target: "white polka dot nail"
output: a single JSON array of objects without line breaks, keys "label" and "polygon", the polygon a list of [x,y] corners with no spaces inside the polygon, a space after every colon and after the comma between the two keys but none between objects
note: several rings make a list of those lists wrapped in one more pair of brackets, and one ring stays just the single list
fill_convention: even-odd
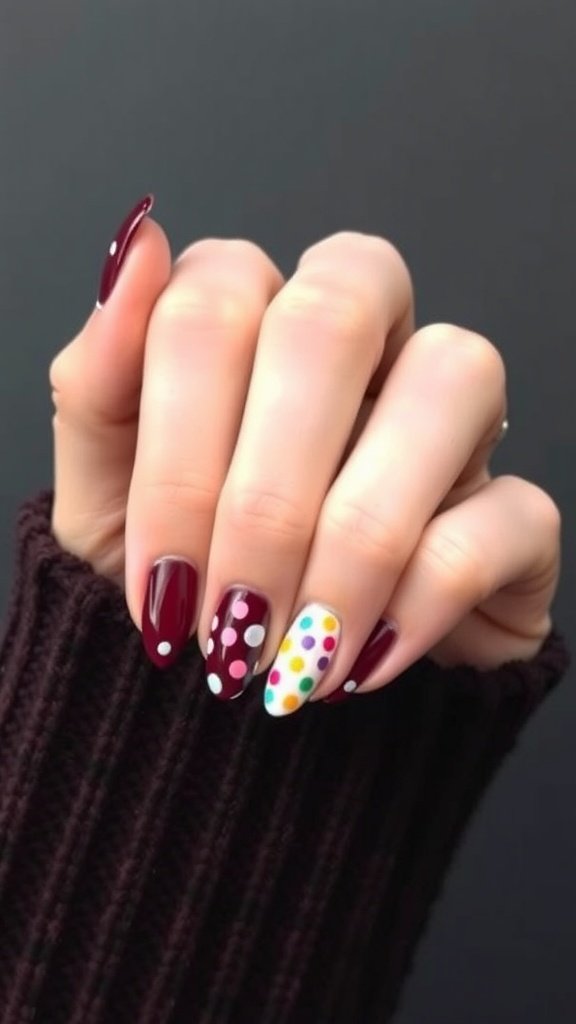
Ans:
[{"label": "white polka dot nail", "polygon": [[341,633],[341,623],[331,610],[318,603],[312,603],[305,606],[296,617],[281,643],[275,660],[268,675],[264,695],[265,708],[272,716],[284,716],[297,710],[310,696],[325,674],[337,649]]},{"label": "white polka dot nail", "polygon": [[247,588],[236,586],[226,591],[213,617],[207,647],[206,671],[208,687],[220,699],[232,699],[241,695],[255,674],[259,657],[264,645],[270,616],[269,603],[263,596]]}]

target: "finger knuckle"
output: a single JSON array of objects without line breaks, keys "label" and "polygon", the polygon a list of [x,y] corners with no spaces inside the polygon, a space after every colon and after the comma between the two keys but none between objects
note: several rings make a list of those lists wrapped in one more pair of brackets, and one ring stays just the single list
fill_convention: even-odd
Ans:
[{"label": "finger knuckle", "polygon": [[163,328],[184,326],[188,330],[195,330],[223,332],[235,335],[242,333],[247,322],[252,322],[252,313],[246,300],[239,291],[226,286],[197,281],[187,283],[186,287],[180,287],[166,290],[159,299],[154,310],[154,319],[161,322]]},{"label": "finger knuckle", "polygon": [[488,571],[489,559],[474,543],[469,537],[454,531],[448,533],[444,530],[434,530],[425,535],[421,543],[419,554],[420,561],[439,583],[444,592],[448,591],[451,595],[463,603],[467,603],[471,600],[478,600],[491,593],[491,582]]},{"label": "finger knuckle", "polygon": [[176,509],[194,517],[213,517],[218,498],[218,493],[216,487],[205,480],[183,473],[175,473],[172,478],[158,477],[152,477],[138,482],[138,492],[152,507]]},{"label": "finger knuckle", "polygon": [[245,238],[226,238],[210,236],[195,240],[188,245],[178,257],[177,263],[184,262],[190,258],[209,261],[218,260],[224,256],[231,255],[249,259],[270,259],[264,251],[255,241]]},{"label": "finger knuckle", "polygon": [[336,535],[336,544],[344,544],[355,549],[362,557],[379,566],[384,572],[397,573],[403,565],[407,557],[407,545],[406,532],[399,523],[394,523],[386,520],[369,509],[349,500],[326,509],[326,523],[329,530]]},{"label": "finger knuckle", "polygon": [[476,332],[450,323],[433,323],[425,326],[418,331],[414,337],[415,342],[425,346],[433,362],[437,372],[454,374],[464,382],[469,381],[471,385],[485,387],[503,392],[506,382],[506,368],[504,360],[498,348],[488,339]]},{"label": "finger knuckle", "polygon": [[251,534],[258,532],[271,536],[277,540],[302,543],[309,537],[310,529],[308,518],[300,507],[290,499],[273,490],[262,487],[254,487],[237,490],[223,498],[223,512],[232,529],[240,534]]},{"label": "finger knuckle", "polygon": [[539,485],[534,482],[512,474],[504,474],[496,479],[501,487],[513,488],[516,492],[516,502],[529,510],[539,536],[547,540],[553,545],[557,545],[561,536],[563,523],[561,510],[551,495]]},{"label": "finger knuckle", "polygon": [[303,274],[295,276],[271,304],[269,310],[270,316],[274,315],[278,322],[321,335],[328,333],[332,336],[349,338],[362,331],[367,319],[366,303],[358,291],[332,279],[325,274]]}]

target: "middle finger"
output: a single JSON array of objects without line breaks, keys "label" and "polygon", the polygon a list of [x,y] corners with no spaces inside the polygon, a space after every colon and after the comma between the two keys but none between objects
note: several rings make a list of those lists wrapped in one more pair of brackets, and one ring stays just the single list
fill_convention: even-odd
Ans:
[{"label": "middle finger", "polygon": [[211,542],[205,594],[198,630],[198,642],[207,655],[208,687],[221,698],[236,697],[272,657],[280,640],[304,567],[320,509],[370,383],[380,366],[387,339],[398,345],[410,335],[413,319],[411,282],[405,265],[394,248],[383,239],[354,232],[340,232],[311,247],[301,258],[294,275],[270,303],[263,318],[245,410],[233,458],[219,498]]}]

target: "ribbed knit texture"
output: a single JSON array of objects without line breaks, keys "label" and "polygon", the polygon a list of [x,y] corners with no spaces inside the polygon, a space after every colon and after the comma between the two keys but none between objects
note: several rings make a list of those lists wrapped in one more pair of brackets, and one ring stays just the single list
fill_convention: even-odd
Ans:
[{"label": "ribbed knit texture", "polygon": [[22,505],[18,519],[16,568],[0,656],[0,1024],[250,1024],[381,1024],[390,1017],[425,921],[465,825],[487,783],[526,720],[570,664],[564,641],[554,629],[532,662],[512,662],[498,670],[440,669],[425,657],[387,688],[336,706],[313,703],[286,719],[272,719],[262,708],[262,675],[239,700],[224,704],[209,694],[195,638],[178,664],[163,673],[148,662],[118,586],[94,574],[88,564],[60,550],[50,531],[52,491],[43,491]]}]

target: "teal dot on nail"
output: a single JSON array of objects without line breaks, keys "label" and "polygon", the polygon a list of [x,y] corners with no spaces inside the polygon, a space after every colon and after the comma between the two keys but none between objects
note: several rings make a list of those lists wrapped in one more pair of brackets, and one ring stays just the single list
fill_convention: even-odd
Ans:
[{"label": "teal dot on nail", "polygon": [[265,698],[265,703],[267,704],[271,703],[274,699],[274,692],[271,690],[266,690],[264,700]]},{"label": "teal dot on nail", "polygon": [[312,688],[314,684],[314,681],[312,677],[303,677],[299,683],[299,689],[303,692],[309,692]]},{"label": "teal dot on nail", "polygon": [[313,620],[311,616],[307,615],[300,620],[299,624],[302,629],[307,629],[311,627],[313,623]]}]

